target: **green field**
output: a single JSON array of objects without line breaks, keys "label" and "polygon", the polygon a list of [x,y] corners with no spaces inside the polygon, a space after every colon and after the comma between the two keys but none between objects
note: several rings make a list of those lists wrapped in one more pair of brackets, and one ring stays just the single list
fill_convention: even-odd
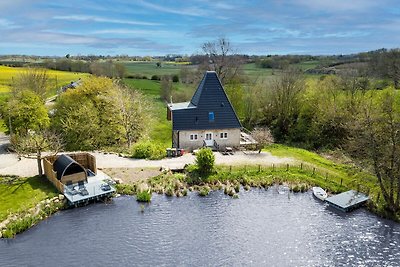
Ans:
[{"label": "green field", "polygon": [[[47,74],[49,78],[49,86],[50,90],[54,94],[56,90],[60,87],[78,79],[86,77],[91,74],[81,73],[76,73],[61,71],[47,70]],[[19,74],[24,72],[28,70],[28,68],[20,68],[12,67],[0,66],[0,93],[5,93],[9,92],[12,85],[13,81]]]},{"label": "green field", "polygon": [[[179,74],[179,73],[181,69],[185,64],[173,63],[163,63],[162,62],[161,67],[157,67],[156,62],[127,62],[123,64],[125,64],[127,71],[127,75],[140,75],[145,76],[149,79],[154,75],[162,76],[163,75],[170,75]],[[194,67],[196,66],[191,66]]]},{"label": "green field", "polygon": [[54,186],[43,177],[34,176],[36,177],[24,178],[20,178],[0,177],[0,222],[7,218],[10,213],[16,213],[20,211],[25,211],[28,209],[33,207],[42,200],[58,195],[58,194]]},{"label": "green field", "polygon": [[172,123],[166,119],[166,104],[161,100],[160,95],[160,82],[151,80],[131,79],[124,79],[125,84],[132,88],[137,89],[143,93],[152,104],[152,115],[154,119],[153,124],[150,131],[150,139],[155,142],[159,143],[166,147],[170,147],[172,141],[171,137],[172,127]]}]

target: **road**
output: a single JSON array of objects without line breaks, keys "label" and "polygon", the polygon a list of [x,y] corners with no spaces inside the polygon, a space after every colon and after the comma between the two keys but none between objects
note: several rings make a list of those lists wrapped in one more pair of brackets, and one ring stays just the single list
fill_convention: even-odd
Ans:
[{"label": "road", "polygon": [[[181,157],[171,158],[167,158],[160,160],[151,160],[124,158],[114,154],[107,154],[96,152],[92,153],[96,158],[98,168],[137,168],[160,167],[164,167],[172,169],[179,168],[183,168],[186,164],[195,163],[195,157],[191,154],[186,154]],[[28,159],[24,158],[20,159],[17,154],[8,152],[5,148],[9,142],[8,136],[0,133],[0,175],[15,175],[25,177],[37,175],[37,167],[35,159]],[[216,164],[235,165],[266,165],[287,163],[295,161],[291,158],[286,158],[276,157],[267,152],[246,154],[240,151],[234,153],[234,155],[223,155],[220,153],[215,153]]]}]

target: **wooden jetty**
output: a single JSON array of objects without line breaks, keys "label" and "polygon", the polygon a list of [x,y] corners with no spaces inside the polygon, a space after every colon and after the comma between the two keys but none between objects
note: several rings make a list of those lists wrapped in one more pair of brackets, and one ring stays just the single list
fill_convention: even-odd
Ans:
[{"label": "wooden jetty", "polygon": [[358,192],[354,190],[351,190],[334,196],[326,198],[325,201],[331,206],[344,212],[348,212],[357,208],[361,206],[367,201],[370,200],[368,196],[362,193]]},{"label": "wooden jetty", "polygon": [[43,159],[44,171],[47,178],[66,198],[70,206],[76,206],[89,203],[90,201],[99,200],[105,198],[111,197],[116,190],[113,186],[113,181],[105,174],[97,171],[95,157],[88,153],[77,153],[73,154],[65,154],[54,156],[48,156]]}]

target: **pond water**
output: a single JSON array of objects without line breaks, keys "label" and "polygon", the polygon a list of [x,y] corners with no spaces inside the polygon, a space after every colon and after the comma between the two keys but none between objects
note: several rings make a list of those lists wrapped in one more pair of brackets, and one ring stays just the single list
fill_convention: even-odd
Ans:
[{"label": "pond water", "polygon": [[343,214],[330,209],[312,196],[311,192],[294,194],[275,188],[264,190],[241,191],[239,199],[233,199],[218,191],[212,192],[206,197],[200,197],[194,192],[183,198],[154,195],[150,205],[146,205],[142,213],[140,204],[134,198],[125,196],[114,199],[110,205],[100,203],[60,212],[12,240],[0,240],[0,266],[103,266],[107,265],[126,266],[232,266],[242,265],[267,266],[400,266],[400,224],[381,219],[363,209],[347,214]]}]

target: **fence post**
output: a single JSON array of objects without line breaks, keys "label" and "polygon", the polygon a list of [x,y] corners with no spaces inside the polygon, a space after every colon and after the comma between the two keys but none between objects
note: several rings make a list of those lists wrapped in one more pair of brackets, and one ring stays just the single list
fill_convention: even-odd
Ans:
[{"label": "fence post", "polygon": [[327,181],[328,176],[328,172],[327,174],[326,172],[325,181]]},{"label": "fence post", "polygon": [[375,202],[379,203],[380,197],[380,192],[378,192],[377,199],[377,201]]},{"label": "fence post", "polygon": [[289,171],[289,164],[287,164],[287,171]]},{"label": "fence post", "polygon": [[302,162],[300,166],[301,170],[303,169],[303,164]]},{"label": "fence post", "polygon": [[260,174],[261,170],[261,165],[258,165],[258,171]]},{"label": "fence post", "polygon": [[313,171],[312,175],[316,174],[315,173],[315,167],[313,167]]},{"label": "fence post", "polygon": [[357,192],[361,191],[360,190],[360,184],[358,184],[357,187]]},{"label": "fence post", "polygon": [[230,164],[229,173],[233,172],[232,171],[232,166]]},{"label": "fence post", "polygon": [[273,173],[275,170],[275,166],[276,165],[272,164],[272,169]]},{"label": "fence post", "polygon": [[343,179],[343,178],[341,178],[340,184],[342,187]]},{"label": "fence post", "polygon": [[247,172],[247,165],[244,166],[244,171]]}]

